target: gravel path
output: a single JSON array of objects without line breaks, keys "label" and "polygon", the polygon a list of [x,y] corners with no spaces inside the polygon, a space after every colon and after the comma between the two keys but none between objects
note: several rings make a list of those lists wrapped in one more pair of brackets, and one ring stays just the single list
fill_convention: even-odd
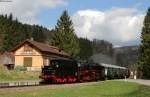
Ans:
[{"label": "gravel path", "polygon": [[133,82],[145,85],[150,86],[150,80],[138,79],[134,80],[136,79],[128,79],[125,81],[132,82]]}]

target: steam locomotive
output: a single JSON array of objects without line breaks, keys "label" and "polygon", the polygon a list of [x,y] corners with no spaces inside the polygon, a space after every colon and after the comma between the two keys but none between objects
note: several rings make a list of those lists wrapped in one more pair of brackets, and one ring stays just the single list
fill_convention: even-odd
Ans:
[{"label": "steam locomotive", "polygon": [[[116,68],[106,67],[102,65],[95,63],[79,62],[75,60],[69,59],[52,59],[50,65],[48,66],[44,66],[42,69],[41,75],[39,76],[42,80],[41,83],[68,83],[83,82],[92,81],[103,80],[107,78],[108,79],[119,78],[123,78],[124,76],[128,76],[128,70],[125,68]],[[107,74],[106,72],[107,69]]]}]

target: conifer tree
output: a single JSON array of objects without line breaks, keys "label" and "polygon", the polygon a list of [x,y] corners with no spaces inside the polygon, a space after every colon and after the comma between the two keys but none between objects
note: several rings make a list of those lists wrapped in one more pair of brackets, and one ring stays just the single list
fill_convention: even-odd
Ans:
[{"label": "conifer tree", "polygon": [[92,41],[91,41],[86,38],[79,38],[80,50],[83,51],[79,53],[80,59],[84,60],[88,60],[93,54],[93,46]]},{"label": "conifer tree", "polygon": [[79,41],[74,31],[72,20],[70,18],[70,16],[69,16],[67,11],[65,10],[62,14],[60,18],[57,22],[57,25],[56,25],[54,30],[55,32],[54,36],[53,36],[51,41],[53,45],[54,45],[62,49],[66,52],[73,56],[74,57],[76,57],[79,53],[80,50],[79,45]]},{"label": "conifer tree", "polygon": [[139,62],[139,66],[142,72],[144,78],[150,78],[150,7],[147,12],[147,15],[145,16],[143,29],[142,30],[141,39],[142,41],[141,40],[140,53]]}]

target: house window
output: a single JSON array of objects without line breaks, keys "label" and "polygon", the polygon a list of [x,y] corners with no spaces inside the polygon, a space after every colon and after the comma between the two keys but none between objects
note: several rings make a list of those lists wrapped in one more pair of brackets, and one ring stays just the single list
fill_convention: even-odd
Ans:
[{"label": "house window", "polygon": [[30,45],[26,44],[25,46],[24,44],[24,51],[27,52],[32,52],[32,47]]},{"label": "house window", "polygon": [[32,67],[32,57],[24,57],[24,66],[27,67]]}]

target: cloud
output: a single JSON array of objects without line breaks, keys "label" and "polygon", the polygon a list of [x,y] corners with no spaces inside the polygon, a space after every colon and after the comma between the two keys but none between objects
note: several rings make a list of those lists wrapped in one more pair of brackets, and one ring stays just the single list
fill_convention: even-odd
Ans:
[{"label": "cloud", "polygon": [[21,22],[26,23],[33,24],[37,24],[39,22],[36,18],[37,15],[44,9],[49,9],[54,8],[61,5],[66,5],[67,3],[67,1],[65,0],[12,0],[12,2],[0,2],[0,14],[9,14],[11,13],[21,21]]},{"label": "cloud", "polygon": [[[104,11],[96,10],[90,10],[92,9],[85,10],[81,10],[75,13],[72,17],[75,29],[76,32],[79,37],[85,37],[91,40],[95,38],[100,39],[100,40],[103,39],[111,42],[115,45],[130,45],[134,43],[136,44],[137,43],[139,43],[140,39],[140,34],[143,23],[144,15],[134,8],[112,8],[112,9]],[[136,43],[135,42],[135,41],[138,41]]]}]

